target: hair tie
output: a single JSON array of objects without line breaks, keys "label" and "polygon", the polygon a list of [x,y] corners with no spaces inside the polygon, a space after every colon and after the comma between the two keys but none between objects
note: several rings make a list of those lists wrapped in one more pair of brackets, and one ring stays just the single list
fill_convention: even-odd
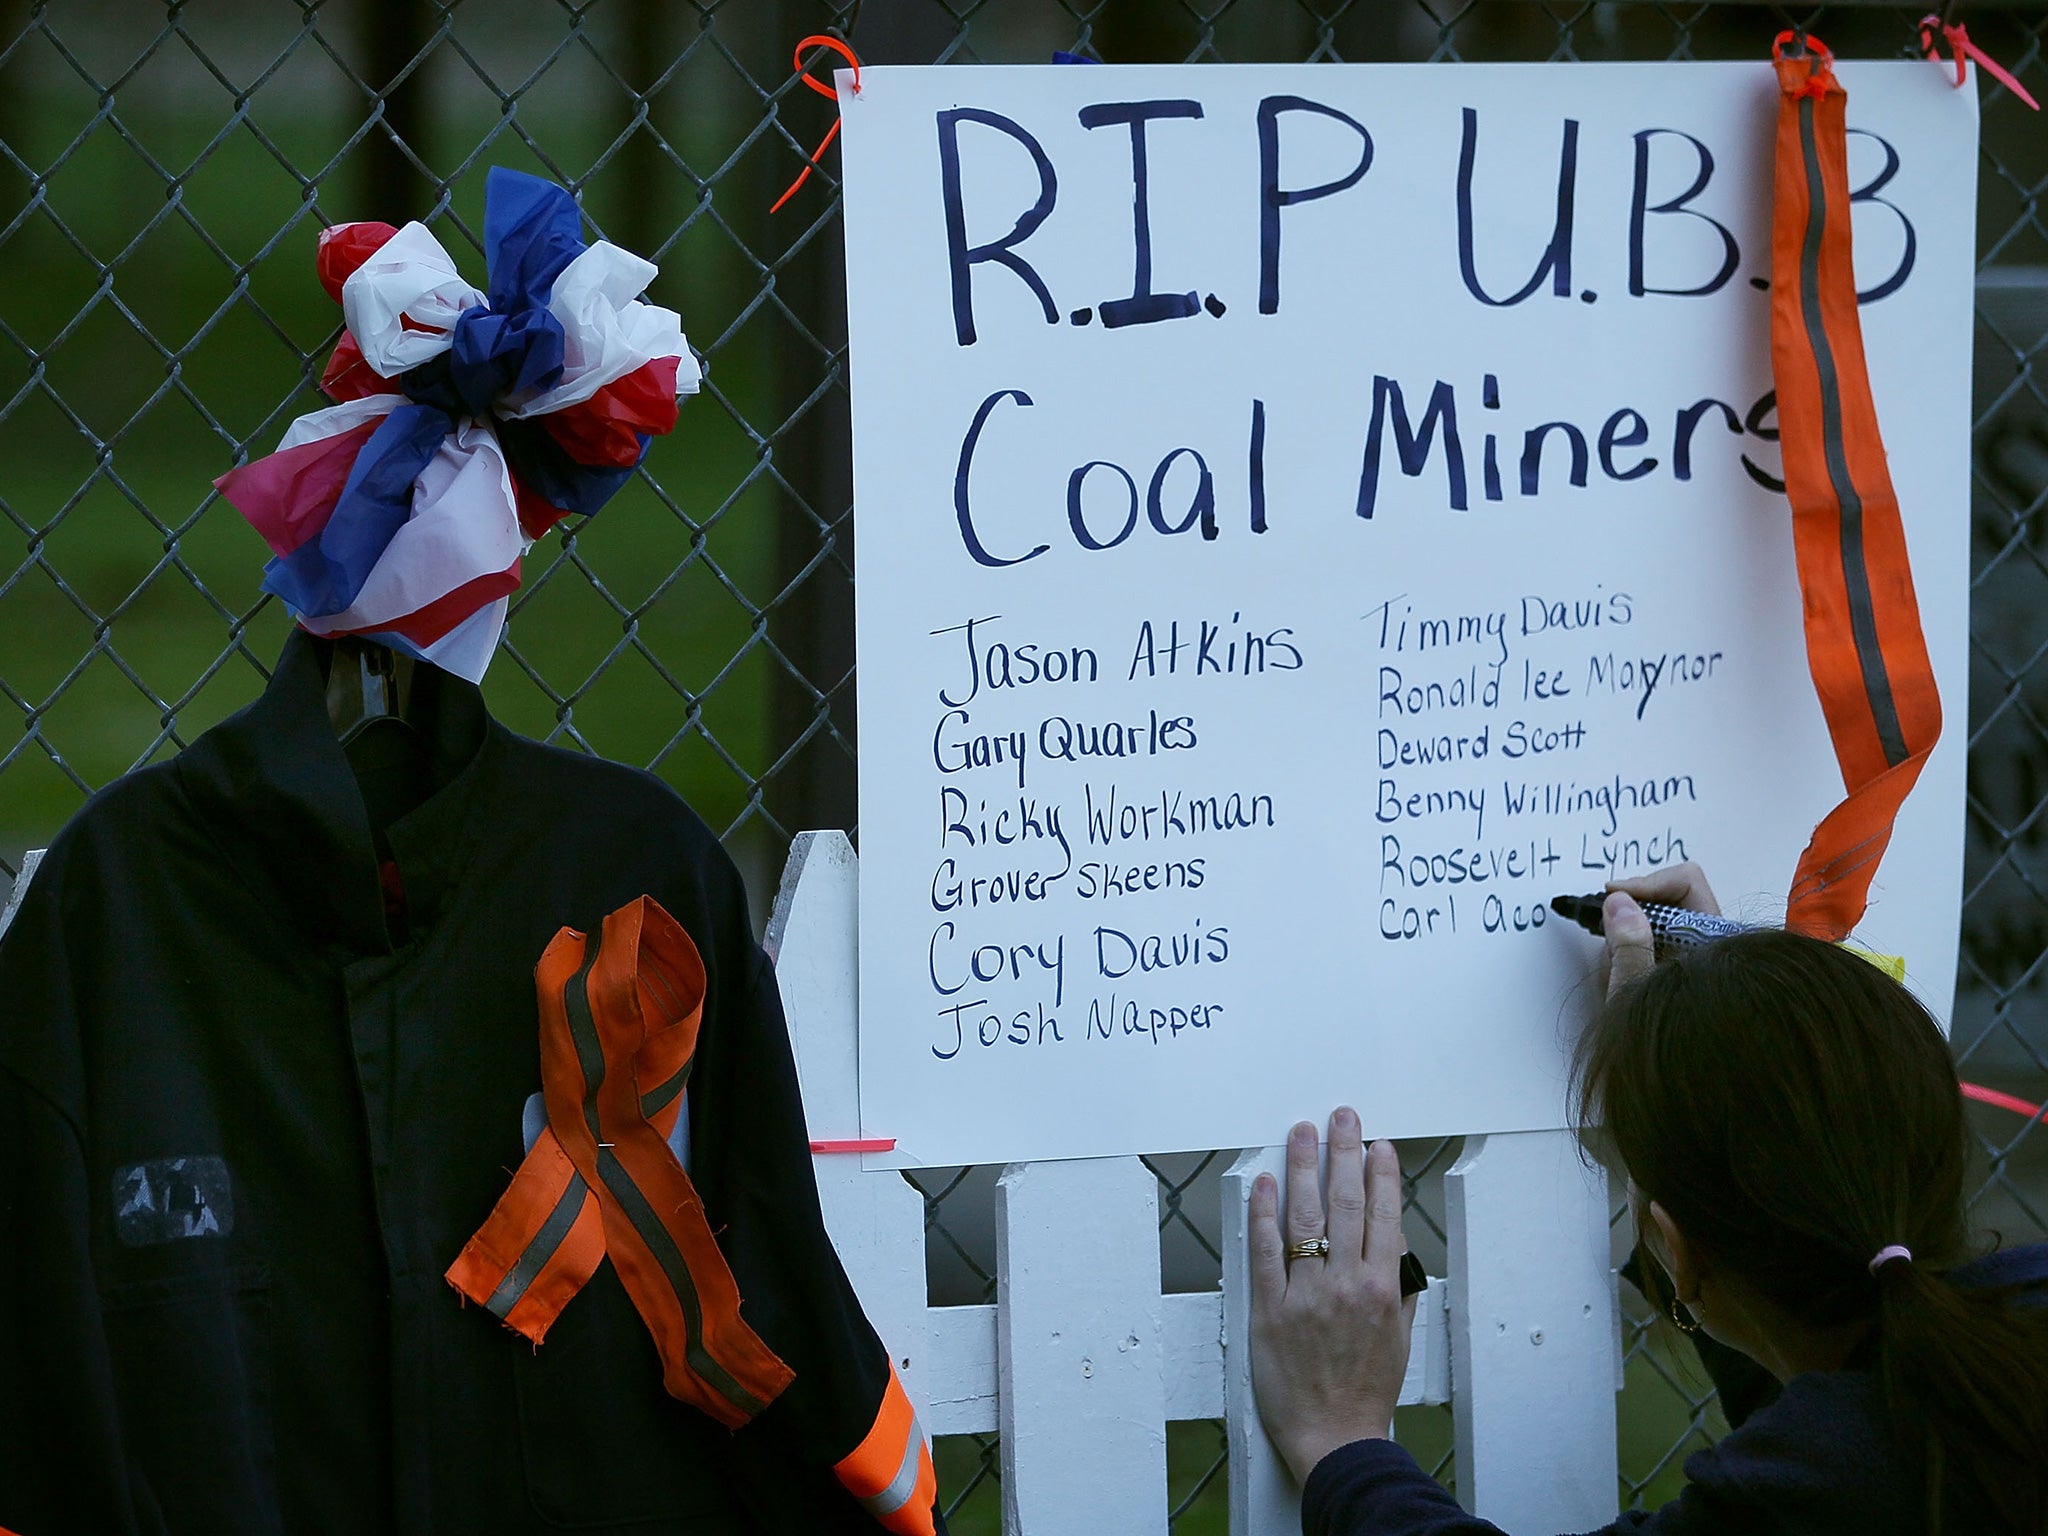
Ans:
[{"label": "hair tie", "polygon": [[1903,1245],[1892,1244],[1881,1248],[1869,1262],[1868,1269],[1874,1278],[1883,1266],[1896,1260],[1912,1261],[1912,1252]]}]

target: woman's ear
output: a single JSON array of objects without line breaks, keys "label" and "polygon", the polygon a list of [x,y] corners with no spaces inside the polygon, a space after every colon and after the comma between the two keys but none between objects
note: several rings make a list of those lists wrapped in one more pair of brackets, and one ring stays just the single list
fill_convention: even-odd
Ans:
[{"label": "woman's ear", "polygon": [[1680,1228],[1661,1204],[1652,1199],[1647,1206],[1650,1223],[1659,1241],[1660,1254],[1670,1272],[1676,1297],[1690,1306],[1698,1301],[1703,1274],[1697,1251],[1693,1249]]}]

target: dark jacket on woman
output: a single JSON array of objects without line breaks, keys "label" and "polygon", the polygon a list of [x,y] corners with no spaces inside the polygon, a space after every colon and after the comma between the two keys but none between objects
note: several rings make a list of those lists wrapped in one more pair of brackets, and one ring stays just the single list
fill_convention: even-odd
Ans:
[{"label": "dark jacket on woman", "polygon": [[[1626,1512],[1598,1536],[1924,1536],[1926,1507],[1918,1456],[1901,1453],[1888,1430],[1879,1381],[1868,1369],[1802,1373],[1785,1383],[1774,1399],[1736,1419],[1734,1382],[1720,1382],[1735,1427],[1727,1437],[1686,1460],[1687,1488],[1655,1512]],[[1499,1536],[1497,1526],[1470,1515],[1398,1445],[1386,1440],[1364,1440],[1342,1447],[1318,1462],[1304,1489],[1302,1523],[1305,1536]],[[1953,1283],[1974,1287],[2030,1286],[2048,1301],[2048,1244],[1998,1252],[1952,1273]],[[1970,1489],[1953,1489],[1946,1508],[1943,1529],[1958,1536],[2002,1536],[2002,1529]]]}]

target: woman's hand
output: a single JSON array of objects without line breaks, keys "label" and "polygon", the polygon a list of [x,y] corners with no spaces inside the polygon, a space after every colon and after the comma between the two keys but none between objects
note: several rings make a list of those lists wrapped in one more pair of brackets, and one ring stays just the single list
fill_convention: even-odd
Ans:
[{"label": "woman's hand", "polygon": [[[1391,1143],[1378,1141],[1365,1151],[1356,1112],[1341,1106],[1330,1120],[1327,1207],[1318,1190],[1316,1130],[1306,1122],[1293,1127],[1287,1151],[1287,1212],[1284,1236],[1279,1215],[1279,1190],[1270,1175],[1260,1175],[1250,1195],[1252,1282],[1251,1348],[1254,1390],[1266,1431],[1300,1482],[1328,1452],[1358,1439],[1387,1437],[1408,1361],[1415,1298],[1400,1295],[1399,1262],[1407,1247],[1401,1229],[1400,1167]],[[1329,1256],[1285,1259],[1287,1246],[1327,1236]]]},{"label": "woman's hand", "polygon": [[1608,883],[1602,915],[1604,942],[1601,970],[1605,978],[1604,993],[1608,997],[1655,966],[1653,935],[1639,903],[1651,902],[1719,916],[1721,910],[1700,866],[1689,861],[1633,879]]}]

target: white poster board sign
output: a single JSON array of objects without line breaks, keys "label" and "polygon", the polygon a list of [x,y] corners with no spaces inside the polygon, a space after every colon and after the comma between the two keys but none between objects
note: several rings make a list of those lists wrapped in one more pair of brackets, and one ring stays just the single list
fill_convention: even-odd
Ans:
[{"label": "white poster board sign", "polygon": [[[1376,1136],[1476,1133],[1563,1125],[1563,1065],[1597,943],[1545,904],[1685,857],[1703,861],[1735,916],[1778,918],[1799,852],[1842,786],[1807,669],[1767,350],[1773,73],[1763,64],[869,68],[857,96],[841,74],[857,527],[862,1131],[925,1165],[1263,1144],[1349,1100]],[[1860,937],[1907,960],[1915,987],[1945,1017],[1955,977],[1964,777],[1969,391],[1976,105],[1931,65],[1844,64],[1865,340],[1948,727],[1899,823]]]}]

